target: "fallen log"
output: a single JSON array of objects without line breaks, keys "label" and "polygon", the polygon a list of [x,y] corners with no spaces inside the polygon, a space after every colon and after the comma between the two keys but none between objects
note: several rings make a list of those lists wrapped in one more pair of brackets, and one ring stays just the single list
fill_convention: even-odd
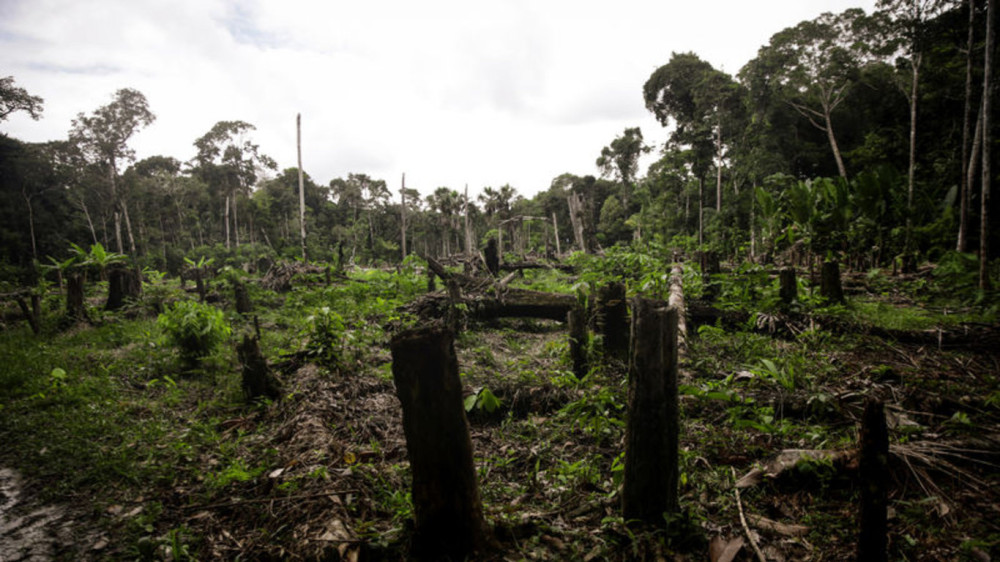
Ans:
[{"label": "fallen log", "polygon": [[[517,289],[508,289],[498,296],[464,294],[458,304],[464,304],[470,318],[485,320],[506,317],[521,317],[558,320],[565,323],[568,314],[577,304],[576,296]],[[451,303],[450,297],[443,293],[438,292],[425,295],[406,306],[404,310],[424,318],[445,318]]]}]

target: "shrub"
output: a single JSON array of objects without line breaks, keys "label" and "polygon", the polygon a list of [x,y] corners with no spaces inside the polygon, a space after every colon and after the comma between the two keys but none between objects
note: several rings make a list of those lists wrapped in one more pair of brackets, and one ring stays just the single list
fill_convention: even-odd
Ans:
[{"label": "shrub", "polygon": [[231,332],[222,312],[212,306],[193,301],[180,301],[158,316],[157,324],[164,332],[169,342],[180,349],[182,360],[191,364],[208,355],[222,342],[228,338]]}]

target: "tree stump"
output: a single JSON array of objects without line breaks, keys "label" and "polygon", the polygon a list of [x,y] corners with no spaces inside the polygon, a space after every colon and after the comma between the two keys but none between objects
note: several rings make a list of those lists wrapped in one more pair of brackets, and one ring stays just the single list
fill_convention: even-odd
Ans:
[{"label": "tree stump", "polygon": [[627,360],[629,340],[628,310],[626,300],[626,289],[624,284],[619,281],[602,286],[599,290],[597,301],[598,313],[598,322],[604,341],[604,348],[607,356]]},{"label": "tree stump", "polygon": [[500,257],[496,239],[490,238],[484,251],[484,257],[486,264],[486,266],[491,275],[497,276],[500,270]]},{"label": "tree stump", "polygon": [[199,297],[200,302],[205,303],[207,298],[207,293],[205,284],[203,278],[203,273],[201,268],[195,268],[193,271],[197,290]]},{"label": "tree stump", "polygon": [[628,405],[622,508],[624,519],[655,526],[662,525],[664,512],[674,513],[678,511],[678,447],[679,425],[677,376],[677,338],[678,316],[677,310],[660,302],[637,298],[632,302],[632,355],[629,372]]},{"label": "tree stump", "polygon": [[234,280],[233,284],[235,307],[237,313],[243,315],[252,313],[253,307],[246,286],[242,281]]},{"label": "tree stump", "polygon": [[242,365],[242,387],[244,394],[248,401],[252,401],[262,397],[277,399],[281,397],[281,385],[272,372],[260,349],[259,340],[244,334],[242,342],[237,346],[238,357]]},{"label": "tree stump", "polygon": [[868,398],[865,405],[860,435],[860,457],[859,468],[861,484],[861,501],[859,523],[858,560],[865,562],[881,562],[887,560],[887,525],[889,473],[888,459],[889,453],[889,442],[883,402]]},{"label": "tree stump", "polygon": [[429,293],[437,291],[435,279],[436,275],[432,269],[428,268],[426,271],[427,281],[427,292]]},{"label": "tree stump", "polygon": [[779,294],[781,300],[784,305],[791,305],[797,298],[797,286],[796,273],[793,268],[784,268],[779,271],[779,281],[780,285]]},{"label": "tree stump", "polygon": [[844,296],[840,276],[839,263],[835,261],[824,261],[821,269],[820,294],[826,302],[832,304],[844,302]]},{"label": "tree stump", "polygon": [[587,353],[588,333],[586,312],[582,307],[578,306],[571,309],[567,314],[567,321],[569,332],[569,349],[573,372],[577,379],[582,380],[587,374],[589,370],[587,362]]},{"label": "tree stump", "polygon": [[89,321],[86,311],[84,293],[84,284],[85,278],[83,274],[79,273],[74,273],[67,276],[66,303],[66,315],[67,319],[73,322],[82,321]]},{"label": "tree stump", "polygon": [[454,333],[439,325],[407,330],[395,336],[391,341],[392,369],[397,394],[402,406],[404,431],[412,474],[412,496],[415,520],[415,532],[412,554],[420,558],[461,560],[483,545],[486,539],[486,529],[477,483],[457,361],[453,343]]},{"label": "tree stump", "polygon": [[108,297],[105,306],[105,310],[112,311],[122,308],[127,300],[132,300],[137,299],[141,296],[142,284],[141,274],[138,270],[130,268],[114,268],[109,272],[108,285]]},{"label": "tree stump", "polygon": [[719,257],[716,252],[708,251],[698,253],[698,257],[702,274],[703,292],[702,292],[704,299],[710,302],[714,301],[719,293],[719,283],[713,280],[712,276],[721,273],[721,269]]}]

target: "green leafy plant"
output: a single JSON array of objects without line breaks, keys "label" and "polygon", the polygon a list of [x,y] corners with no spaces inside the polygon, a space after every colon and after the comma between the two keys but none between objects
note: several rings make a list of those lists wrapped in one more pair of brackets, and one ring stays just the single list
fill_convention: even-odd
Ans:
[{"label": "green leafy plant", "polygon": [[482,387],[479,391],[465,398],[464,405],[466,412],[471,412],[474,410],[480,410],[488,413],[492,413],[502,406],[502,401],[497,397],[486,387]]},{"label": "green leafy plant", "polygon": [[212,306],[192,301],[179,301],[158,316],[157,324],[163,331],[170,343],[180,349],[182,359],[192,366],[212,352],[216,347],[230,336],[231,330],[222,312]]}]

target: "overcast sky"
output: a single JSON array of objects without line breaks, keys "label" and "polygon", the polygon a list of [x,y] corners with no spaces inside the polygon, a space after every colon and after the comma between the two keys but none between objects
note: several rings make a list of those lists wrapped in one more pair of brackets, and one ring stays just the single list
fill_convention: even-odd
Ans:
[{"label": "overcast sky", "polygon": [[0,124],[0,131],[28,142],[66,138],[73,118],[110,102],[117,88],[134,88],[144,93],[158,120],[133,138],[138,158],[159,154],[187,160],[194,156],[193,141],[221,120],[244,120],[258,127],[253,137],[281,168],[296,166],[295,114],[303,115],[303,168],[320,184],[356,171],[384,179],[395,192],[405,171],[408,185],[428,194],[440,185],[477,194],[483,187],[510,184],[526,197],[546,188],[559,173],[598,174],[595,161],[601,150],[627,127],[640,126],[647,143],[661,145],[667,134],[643,106],[642,87],[649,75],[675,52],[692,51],[718,68],[734,75],[775,32],[822,13],[860,6],[870,13],[874,0],[617,0],[451,1],[165,0],[0,0],[0,76],[14,75],[16,84],[45,99],[43,118],[37,122],[18,114]]}]

